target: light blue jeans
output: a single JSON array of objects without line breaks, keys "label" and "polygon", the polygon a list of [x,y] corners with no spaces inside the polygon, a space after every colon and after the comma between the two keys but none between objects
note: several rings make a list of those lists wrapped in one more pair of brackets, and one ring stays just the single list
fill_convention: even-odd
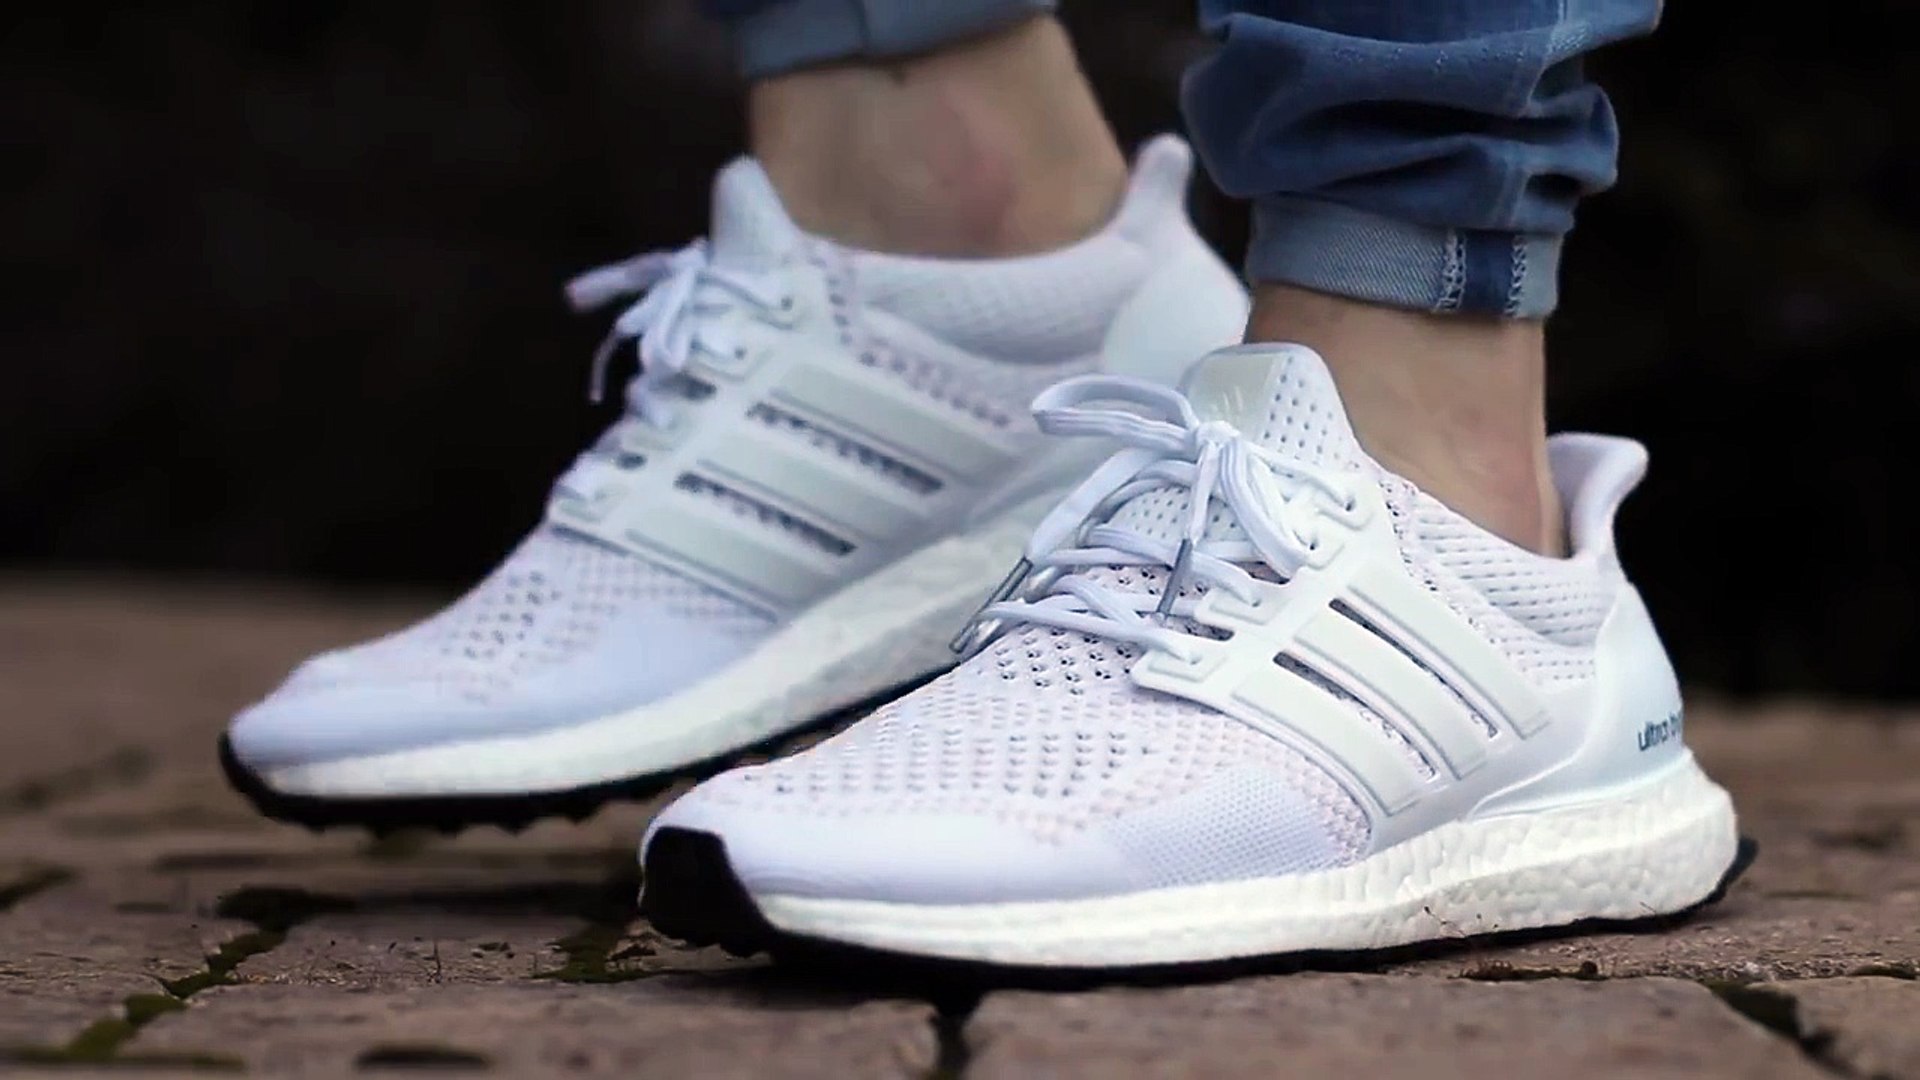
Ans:
[{"label": "light blue jeans", "polygon": [[[1561,247],[1579,199],[1612,184],[1619,137],[1609,100],[1581,71],[1581,56],[1604,44],[1650,31],[1659,17],[1661,0],[1200,0],[1201,25],[1222,44],[1187,73],[1181,102],[1196,146],[1214,181],[1229,195],[1253,200],[1255,228],[1246,265],[1250,277],[1414,310],[1534,318],[1555,308]],[[754,77],[836,59],[911,54],[1053,9],[1053,0],[704,0],[711,13],[733,22],[746,75]]]}]

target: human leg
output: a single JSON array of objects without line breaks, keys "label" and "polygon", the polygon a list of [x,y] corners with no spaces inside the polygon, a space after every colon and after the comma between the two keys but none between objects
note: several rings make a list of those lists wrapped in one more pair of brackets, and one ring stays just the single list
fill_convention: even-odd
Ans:
[{"label": "human leg", "polygon": [[1297,0],[1252,4],[1207,0],[1201,17],[1223,46],[1191,71],[1183,94],[1198,150],[1227,193],[1254,201],[1256,228],[1247,268],[1257,287],[1249,341],[1299,341],[1326,356],[1368,451],[1489,530],[1532,550],[1555,553],[1563,547],[1562,507],[1551,482],[1545,449],[1543,321],[1556,304],[1559,255],[1578,200],[1611,184],[1619,136],[1606,96],[1582,75],[1580,58],[1594,47],[1651,30],[1660,10],[1658,0],[1593,0],[1568,4],[1527,0],[1466,4],[1422,2],[1334,3]]},{"label": "human leg", "polygon": [[[1094,232],[1111,217],[1125,186],[1127,167],[1059,24],[1032,3],[871,5],[883,9],[903,7],[936,27],[863,39],[862,51],[823,64],[772,69],[758,50],[757,18],[787,22],[822,4],[803,0],[771,7],[744,23],[744,68],[757,74],[748,91],[750,146],[801,227],[852,246],[901,254],[985,258],[1027,254],[1063,246]],[[934,31],[952,32],[958,27],[971,31],[949,40],[935,40]],[[971,19],[958,18],[970,7],[986,8]]]}]

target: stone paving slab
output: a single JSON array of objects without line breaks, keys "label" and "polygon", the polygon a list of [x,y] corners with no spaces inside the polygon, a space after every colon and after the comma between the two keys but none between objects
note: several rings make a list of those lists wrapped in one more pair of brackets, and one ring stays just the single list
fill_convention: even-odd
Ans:
[{"label": "stone paving slab", "polygon": [[[462,871],[467,884],[451,884],[446,875],[407,867],[383,872],[399,879],[368,888],[353,889],[353,875],[336,873],[326,878],[340,892],[305,895],[350,905],[301,918],[274,950],[247,959],[233,974],[246,984],[299,984],[359,991],[462,984],[492,984],[533,979],[610,983],[666,974],[738,971],[764,966],[764,961],[737,959],[714,949],[694,949],[659,935],[649,924],[630,916],[631,886],[619,879],[585,878],[571,881],[530,878],[525,884],[482,883],[472,871]],[[267,886],[300,895],[298,887]]]},{"label": "stone paving slab", "polygon": [[167,994],[166,983],[189,979],[207,969],[209,956],[252,928],[246,923],[214,916],[186,915],[117,909],[109,898],[79,883],[50,888],[12,906],[0,924],[0,1048],[61,1045],[98,1020],[121,1013],[129,998]]},{"label": "stone paving slab", "polygon": [[220,718],[203,717],[198,731],[182,737],[190,753],[147,767],[137,779],[67,793],[50,807],[9,817],[0,810],[0,888],[4,888],[8,864],[32,863],[42,866],[120,868],[144,864],[158,871],[175,872],[220,868],[272,871],[364,862],[476,868],[594,865],[629,859],[645,825],[674,792],[640,803],[612,803],[580,824],[556,818],[537,822],[516,835],[491,827],[470,829],[456,836],[405,831],[376,839],[360,829],[335,828],[320,833],[264,819],[226,785],[212,754]]},{"label": "stone paving slab", "polygon": [[348,992],[306,986],[232,987],[209,991],[188,1010],[161,1018],[141,1035],[144,1049],[187,1053],[213,1047],[237,1056],[255,1071],[294,1075],[336,1075],[370,1060],[487,1067],[509,1073],[615,1074],[670,1077],[925,1077],[938,1062],[932,1008],[914,1001],[846,1001],[829,998],[776,998],[724,991],[679,979],[595,987],[525,983],[506,988],[446,986],[430,994],[404,990]]},{"label": "stone paving slab", "polygon": [[1488,1077],[1636,1077],[1815,1078],[1825,1074],[1796,1053],[1783,1053],[1782,1038],[1737,1014],[1698,984],[1666,979],[1497,983],[1355,975],[1307,974],[1192,987],[1069,994],[1001,993],[988,996],[967,1025],[971,1078],[1280,1076],[1346,1076],[1424,1080],[1484,1080]]},{"label": "stone paving slab", "polygon": [[1724,903],[1672,928],[1542,939],[1521,944],[1471,944],[1444,956],[1383,968],[1400,974],[1449,975],[1488,981],[1509,981],[1546,976],[1620,978],[1657,975],[1708,981],[1749,981],[1837,976],[1872,971],[1920,972],[1920,928],[1915,897],[1904,897],[1872,902],[1767,899],[1750,888],[1738,888]]},{"label": "stone paving slab", "polygon": [[1894,1080],[1920,1080],[1920,981],[1879,977],[1857,977],[1760,984],[1753,987],[1744,1007],[1764,1013],[1768,996],[1791,1003],[1791,1012],[1779,1021],[1820,1060],[1849,1075]]},{"label": "stone paving slab", "polygon": [[358,991],[463,984],[486,984],[525,979],[561,967],[568,957],[556,943],[576,931],[577,921],[536,912],[490,916],[472,914],[349,912],[319,917],[293,928],[280,946],[243,964],[236,975],[248,983],[298,984]]}]

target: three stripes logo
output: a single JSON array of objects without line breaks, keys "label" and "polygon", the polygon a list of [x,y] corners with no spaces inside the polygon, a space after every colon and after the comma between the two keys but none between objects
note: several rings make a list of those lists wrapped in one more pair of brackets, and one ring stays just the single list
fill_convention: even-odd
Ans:
[{"label": "three stripes logo", "polygon": [[[1137,679],[1148,686],[1217,703],[1278,738],[1309,742],[1338,764],[1389,817],[1414,806],[1433,790],[1436,778],[1464,779],[1488,762],[1496,738],[1528,738],[1548,725],[1551,714],[1535,688],[1493,645],[1462,629],[1453,613],[1422,587],[1392,570],[1370,567],[1359,572],[1336,598],[1290,632],[1276,632],[1250,619],[1232,627],[1235,643],[1221,648],[1237,660],[1207,674],[1135,669]],[[1222,622],[1243,622],[1228,614]]]},{"label": "three stripes logo", "polygon": [[[597,506],[584,499],[557,500],[552,510],[569,526],[667,565],[755,607],[777,612],[798,609],[828,593],[860,566],[871,566],[949,508],[976,500],[979,490],[1007,477],[1020,463],[1021,445],[974,417],[885,375],[815,357],[797,356],[764,388],[747,424],[725,440],[688,447],[667,445],[632,483],[662,485],[695,498],[626,499],[613,506]],[[741,528],[741,517],[759,521],[764,528]]]}]

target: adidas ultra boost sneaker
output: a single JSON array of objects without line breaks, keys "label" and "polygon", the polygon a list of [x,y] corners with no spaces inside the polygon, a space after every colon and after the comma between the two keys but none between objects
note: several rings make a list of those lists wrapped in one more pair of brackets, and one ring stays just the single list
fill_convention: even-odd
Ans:
[{"label": "adidas ultra boost sneaker", "polygon": [[1043,521],[1010,585],[974,626],[969,661],[822,744],[782,761],[731,771],[699,786],[665,810],[644,840],[642,909],[664,933],[743,951],[820,941],[919,957],[1024,966],[1092,968],[1196,962],[1310,950],[1363,950],[1482,933],[1676,913],[1709,899],[1737,860],[1734,810],[1684,747],[1677,683],[1640,597],[1622,574],[1611,534],[1615,509],[1644,472],[1645,452],[1634,442],[1585,434],[1555,437],[1550,459],[1569,512],[1573,556],[1542,558],[1490,535],[1365,456],[1320,357],[1301,347],[1228,348],[1201,361],[1182,394],[1135,379],[1083,376],[1044,392],[1034,406],[1042,427],[1056,434],[1115,437],[1125,445]]},{"label": "adidas ultra boost sneaker", "polygon": [[1035,430],[1026,406],[1036,391],[1066,377],[1105,369],[1171,384],[1192,354],[1235,339],[1247,309],[1242,287],[1197,236],[1183,207],[1191,157],[1179,141],[1164,137],[1144,149],[1122,204],[1107,228],[1068,249],[1004,261],[931,260],[855,251],[799,231],[757,163],[737,160],[717,178],[711,241],[595,270],[569,286],[581,308],[632,296],[596,360],[599,373],[627,346],[640,357],[622,418],[558,481],[543,521],[491,576],[441,614],[392,636],[314,658],[232,724],[222,751],[231,781],[269,815],[313,825],[517,825],[546,814],[584,815],[610,797],[649,795],[675,778],[952,664],[951,632],[995,585],[1042,513],[1099,458],[1056,450]]}]

